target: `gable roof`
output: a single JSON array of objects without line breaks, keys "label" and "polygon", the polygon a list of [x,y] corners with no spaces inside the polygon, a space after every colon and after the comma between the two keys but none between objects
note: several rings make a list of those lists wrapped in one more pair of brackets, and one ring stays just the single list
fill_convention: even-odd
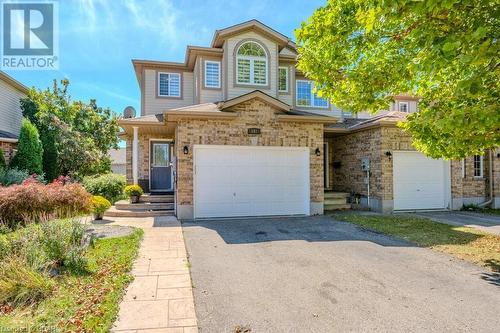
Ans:
[{"label": "gable roof", "polygon": [[285,112],[291,111],[291,106],[263,92],[259,90],[255,90],[253,91],[225,101],[220,103],[219,109],[223,110],[242,103],[252,99],[259,99]]},{"label": "gable roof", "polygon": [[224,40],[231,36],[245,32],[243,31],[253,30],[262,34],[278,43],[282,47],[288,46],[293,49],[297,48],[296,47],[295,43],[288,37],[275,30],[259,21],[254,19],[241,23],[222,29],[216,31],[213,38],[211,45],[214,48],[218,48],[222,47]]},{"label": "gable roof", "polygon": [[0,79],[24,94],[28,94],[29,88],[24,85],[7,74],[5,72],[1,71],[0,72]]}]

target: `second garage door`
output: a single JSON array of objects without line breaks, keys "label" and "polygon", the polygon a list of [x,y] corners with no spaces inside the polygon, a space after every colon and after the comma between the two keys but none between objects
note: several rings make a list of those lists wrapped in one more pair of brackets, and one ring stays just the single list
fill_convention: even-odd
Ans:
[{"label": "second garage door", "polygon": [[395,151],[393,154],[393,182],[394,210],[440,209],[444,209],[448,207],[449,203],[449,163],[443,160],[429,158],[419,152],[401,151]]},{"label": "second garage door", "polygon": [[197,145],[194,148],[194,210],[195,218],[282,215],[309,215],[310,206],[309,193],[309,149],[301,147],[265,147],[231,146]]}]

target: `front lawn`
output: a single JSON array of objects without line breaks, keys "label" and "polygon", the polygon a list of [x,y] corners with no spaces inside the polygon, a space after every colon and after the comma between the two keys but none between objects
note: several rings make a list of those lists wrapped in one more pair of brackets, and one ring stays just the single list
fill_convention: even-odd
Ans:
[{"label": "front lawn", "polygon": [[[52,286],[48,296],[36,301],[25,304],[19,304],[8,302],[0,305],[0,330],[30,332],[108,332],[112,325],[118,312],[118,306],[126,286],[132,279],[130,272],[133,261],[137,254],[143,230],[134,230],[131,235],[118,238],[106,238],[96,240],[93,246],[88,247],[85,251],[86,267],[84,271],[72,271],[62,268],[56,277],[46,277]],[[16,232],[27,232],[22,229]]]},{"label": "front lawn", "polygon": [[335,214],[334,218],[338,220],[353,223],[362,227],[393,236],[404,239],[419,246],[429,248],[484,266],[496,272],[500,272],[500,236],[482,232],[476,229],[467,227],[458,227],[435,222],[425,218],[396,215],[369,215],[347,214]]}]

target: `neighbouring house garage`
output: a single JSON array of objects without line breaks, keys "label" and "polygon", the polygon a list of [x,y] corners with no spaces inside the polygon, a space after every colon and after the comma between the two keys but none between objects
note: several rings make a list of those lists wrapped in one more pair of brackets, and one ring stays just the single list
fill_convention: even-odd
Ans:
[{"label": "neighbouring house garage", "polygon": [[194,159],[194,218],[285,215],[309,215],[310,209],[309,178],[309,149],[305,147],[262,147],[240,146],[202,145],[195,145],[193,153]]},{"label": "neighbouring house garage", "polygon": [[445,209],[449,207],[450,199],[450,169],[449,162],[442,160],[429,158],[421,153],[413,151],[393,151],[393,176],[394,210],[440,209]]}]

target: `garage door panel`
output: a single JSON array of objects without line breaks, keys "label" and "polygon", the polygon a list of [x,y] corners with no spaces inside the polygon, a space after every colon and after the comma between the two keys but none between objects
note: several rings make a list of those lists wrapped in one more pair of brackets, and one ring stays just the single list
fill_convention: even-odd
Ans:
[{"label": "garage door panel", "polygon": [[[194,193],[195,207],[195,217],[210,217],[309,214],[309,157],[307,149],[298,149],[286,147],[246,147],[224,146],[196,146],[194,151],[196,168]],[[204,161],[200,166],[199,160]]]},{"label": "garage door panel", "polygon": [[446,194],[446,163],[442,160],[431,159],[420,153],[416,152],[394,152],[393,157],[393,184],[394,206],[394,210],[429,209],[443,209],[447,207]]}]

